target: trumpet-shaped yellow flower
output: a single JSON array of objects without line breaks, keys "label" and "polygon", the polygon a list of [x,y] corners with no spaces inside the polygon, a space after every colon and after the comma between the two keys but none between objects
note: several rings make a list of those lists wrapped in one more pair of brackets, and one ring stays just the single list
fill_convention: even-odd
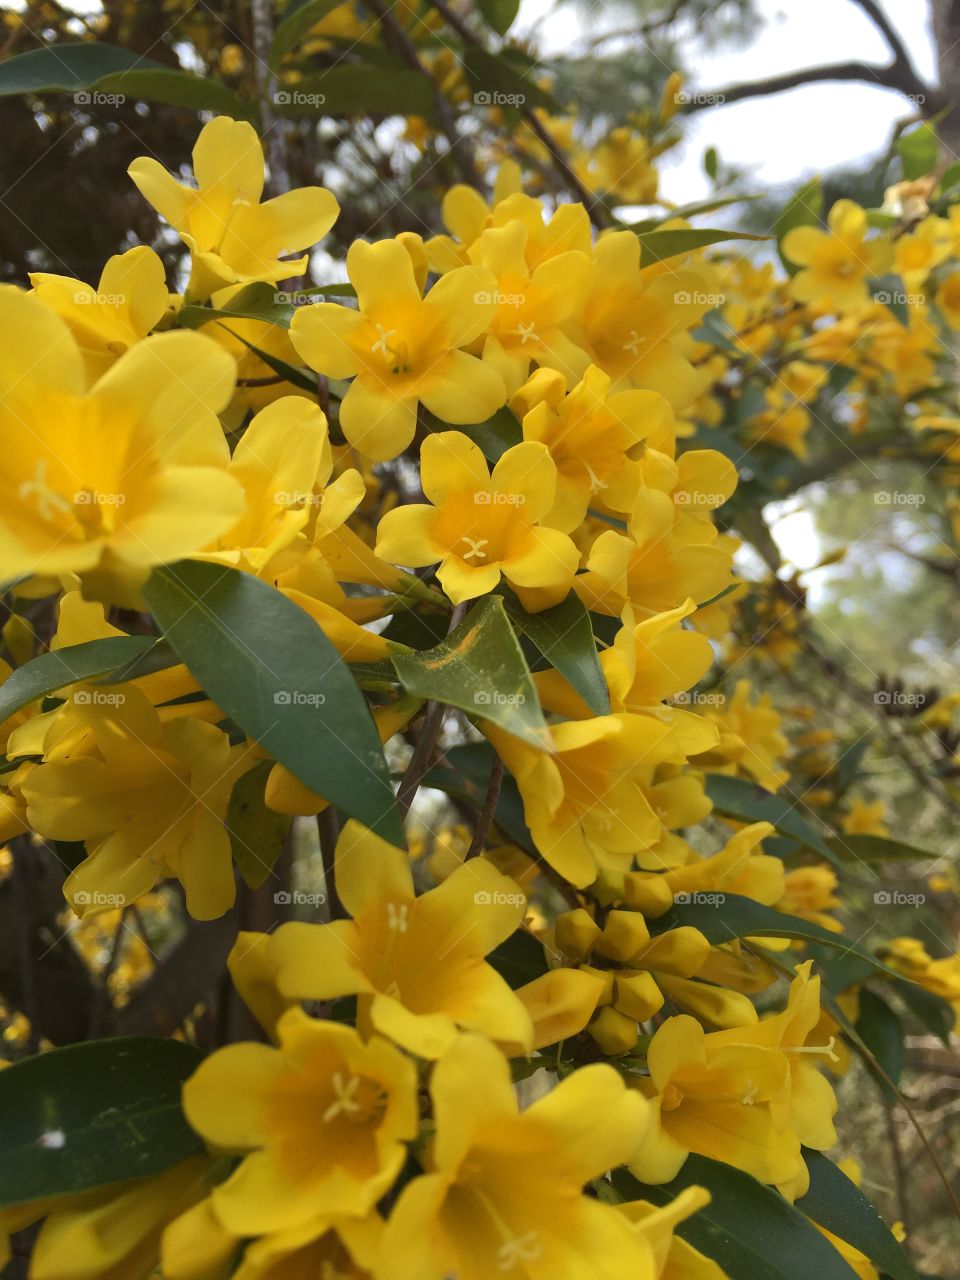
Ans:
[{"label": "trumpet-shaped yellow flower", "polygon": [[308,262],[307,255],[292,260],[281,255],[311,247],[330,230],[340,211],[333,194],[321,187],[302,187],[259,204],[264,184],[264,161],[260,142],[251,124],[218,116],[203,127],[192,152],[197,189],[178,183],[155,159],[143,156],[133,161],[127,172],[145,198],[179,234],[191,252],[192,266],[186,297],[194,301],[208,298],[213,291],[229,284],[260,281],[275,282],[303,274]]},{"label": "trumpet-shaped yellow flower", "polygon": [[556,500],[545,522],[565,532],[572,532],[581,524],[591,506],[618,512],[630,511],[643,478],[634,462],[642,453],[645,439],[656,440],[658,447],[673,448],[673,411],[664,397],[654,391],[624,390],[612,394],[610,377],[594,365],[585,370],[582,381],[561,399],[564,384],[543,387],[548,393],[523,416],[523,439],[543,443],[549,450],[558,471]]},{"label": "trumpet-shaped yellow flower", "polygon": [[704,1188],[693,1186],[685,1189],[669,1204],[659,1207],[643,1200],[624,1203],[617,1207],[642,1233],[650,1242],[654,1251],[658,1280],[726,1280],[726,1273],[711,1259],[702,1254],[674,1232],[676,1226],[710,1203],[711,1196]]},{"label": "trumpet-shaped yellow flower", "polygon": [[722,1032],[705,1033],[699,1022],[686,1014],[665,1020],[652,1038],[648,1052],[649,1078],[641,1078],[636,1085],[653,1103],[653,1122],[637,1156],[630,1162],[630,1169],[640,1180],[655,1184],[671,1180],[682,1167],[691,1151],[734,1165],[766,1183],[780,1183],[796,1177],[803,1165],[797,1135],[776,1125],[769,1103],[781,1097],[790,1074],[787,1059],[778,1049],[719,1041]]},{"label": "trumpet-shaped yellow flower", "polygon": [[764,694],[751,703],[751,688],[749,680],[738,680],[734,695],[718,706],[705,709],[704,714],[717,725],[720,731],[720,742],[717,747],[698,757],[697,764],[731,773],[741,771],[753,778],[759,785],[772,792],[777,791],[790,775],[780,765],[789,745],[781,730],[781,717],[774,708],[769,694]]},{"label": "trumpet-shaped yellow flower", "polygon": [[527,441],[506,451],[490,473],[480,448],[460,432],[446,432],[428,437],[421,450],[421,485],[432,505],[411,504],[387,512],[378,526],[377,555],[393,563],[419,567],[441,561],[436,574],[448,597],[456,604],[491,592],[504,576],[521,596],[533,590],[538,609],[560,602],[570,590],[580,555],[569,536],[539,524],[551,508],[555,499],[557,470],[545,446]]},{"label": "trumpet-shaped yellow flower", "polygon": [[89,856],[71,873],[64,885],[64,894],[78,917],[134,902],[165,876],[175,876],[185,887],[188,911],[198,920],[220,917],[234,902],[235,890],[230,841],[223,822],[234,783],[255,761],[243,747],[232,748],[225,732],[190,715],[163,722],[145,694],[131,685],[117,685],[108,692],[78,688],[67,705],[71,721],[92,740],[86,753],[75,752],[30,767],[21,787],[32,829],[50,839],[84,841]]},{"label": "trumpet-shaped yellow flower", "polygon": [[533,1028],[526,1008],[484,957],[519,927],[527,900],[517,885],[483,859],[474,859],[458,868],[438,887],[417,898],[407,855],[352,821],[345,826],[336,847],[335,878],[339,896],[354,919],[319,925],[292,922],[281,926],[267,944],[265,962],[275,976],[275,986],[284,1000],[327,999],[358,994],[360,1024],[392,1039],[419,1056],[437,1058],[448,1049],[460,1027],[530,1047]]},{"label": "trumpet-shaped yellow flower", "polygon": [[881,241],[867,242],[868,223],[865,211],[851,200],[840,199],[831,207],[828,217],[828,231],[812,226],[794,227],[784,236],[782,247],[785,257],[801,268],[790,282],[790,291],[797,300],[808,303],[827,303],[841,312],[855,310],[868,302],[866,278],[884,271],[886,264],[881,260],[884,253]]},{"label": "trumpet-shaped yellow flower", "polygon": [[233,383],[232,361],[215,344],[197,334],[183,332],[157,335],[135,345],[87,392],[83,355],[65,322],[36,299],[8,286],[0,290],[0,426],[4,455],[0,549],[4,577],[78,573],[92,589],[103,585],[112,601],[136,591],[152,567],[191,555],[229,528],[243,512],[243,491],[227,472],[229,453],[216,413],[228,402]]},{"label": "trumpet-shaped yellow flower", "polygon": [[59,314],[69,327],[83,355],[90,385],[95,383],[125,351],[145,338],[164,316],[170,301],[163,262],[152,249],[140,246],[108,259],[96,289],[70,277],[44,273],[30,273],[30,282],[37,297],[47,306]]},{"label": "trumpet-shaped yellow flower", "polygon": [[340,407],[340,424],[349,442],[374,461],[388,460],[405,450],[415,435],[418,402],[444,422],[458,425],[485,421],[505,402],[506,392],[502,377],[491,366],[463,350],[487,331],[496,309],[494,274],[479,267],[465,267],[447,274],[422,297],[409,251],[401,242],[389,240],[371,244],[356,240],[347,253],[347,271],[357,293],[358,309],[325,302],[298,309],[290,326],[293,345],[310,367],[332,378],[353,378]]},{"label": "trumpet-shaped yellow flower", "polygon": [[647,1109],[639,1095],[628,1092],[618,1074],[605,1064],[584,1066],[520,1114],[507,1062],[486,1040],[471,1035],[461,1037],[434,1069],[431,1087],[437,1129],[426,1173],[405,1187],[387,1223],[377,1280],[485,1280],[502,1273],[532,1277],[587,1276],[602,1280],[654,1280],[656,1273],[650,1244],[615,1208],[581,1194],[584,1184],[625,1161],[637,1146],[646,1123]]},{"label": "trumpet-shaped yellow flower", "polygon": [[234,1173],[211,1193],[213,1210],[222,1224],[236,1236],[287,1231],[315,1222],[321,1216],[364,1216],[391,1186],[405,1159],[405,1145],[417,1131],[415,1064],[378,1036],[365,1042],[352,1027],[311,1019],[299,1009],[291,1009],[279,1020],[279,1047],[251,1043],[231,1044],[208,1057],[183,1087],[183,1108],[190,1123],[213,1147],[244,1156]]},{"label": "trumpet-shaped yellow flower", "polygon": [[869,801],[855,795],[848,811],[841,818],[841,827],[845,834],[868,834],[886,837],[891,833],[885,822],[886,814],[886,804],[882,798],[874,801]]}]

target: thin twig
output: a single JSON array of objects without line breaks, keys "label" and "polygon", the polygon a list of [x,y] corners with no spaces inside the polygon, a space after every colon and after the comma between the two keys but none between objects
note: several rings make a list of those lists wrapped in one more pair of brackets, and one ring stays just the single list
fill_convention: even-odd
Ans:
[{"label": "thin twig", "polygon": [[504,774],[504,763],[498,754],[494,753],[486,796],[475,826],[470,846],[465,856],[465,861],[477,856],[482,852],[499,800]]},{"label": "thin twig", "polygon": [[335,864],[336,860],[336,847],[339,834],[339,824],[336,810],[333,805],[329,805],[317,817],[317,821],[329,916],[329,920],[346,919],[347,914],[339,895],[336,884]]}]

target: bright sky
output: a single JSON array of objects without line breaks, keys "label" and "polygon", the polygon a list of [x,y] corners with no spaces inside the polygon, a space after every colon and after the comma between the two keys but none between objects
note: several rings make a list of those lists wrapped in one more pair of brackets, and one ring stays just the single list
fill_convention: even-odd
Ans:
[{"label": "bright sky", "polygon": [[[685,203],[708,195],[709,185],[699,163],[706,146],[715,145],[724,161],[748,168],[755,175],[757,191],[861,158],[888,145],[894,123],[910,114],[910,105],[894,91],[865,85],[824,83],[704,111],[684,122],[685,141],[662,161],[662,191],[672,202]],[[707,91],[816,64],[853,59],[881,63],[890,59],[883,41],[865,14],[850,0],[757,0],[763,22],[756,39],[740,48],[707,55],[692,47],[688,62],[697,69],[686,88]],[[571,7],[558,9],[553,0],[523,0],[517,31],[530,30],[544,52],[570,52],[588,25],[591,36],[597,32],[592,20]],[[934,79],[934,58],[926,0],[880,0],[886,12],[903,39],[921,75]],[[600,25],[624,26],[608,5],[596,3],[596,15],[605,14]]]}]

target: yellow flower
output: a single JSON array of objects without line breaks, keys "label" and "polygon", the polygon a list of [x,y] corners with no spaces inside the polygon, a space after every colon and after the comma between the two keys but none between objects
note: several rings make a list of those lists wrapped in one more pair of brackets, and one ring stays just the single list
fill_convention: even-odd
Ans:
[{"label": "yellow flower", "polygon": [[111,600],[136,592],[152,567],[192,555],[230,527],[243,511],[243,491],[227,473],[230,453],[215,413],[228,402],[233,383],[232,362],[212,341],[188,332],[161,334],[134,345],[87,393],[83,355],[65,322],[36,299],[8,286],[0,290],[0,330],[4,338],[0,363],[0,428],[4,446],[3,513],[0,517],[0,557],[5,577],[79,573],[90,587],[106,586]]},{"label": "yellow flower", "polygon": [[636,1147],[646,1123],[647,1109],[639,1095],[630,1093],[612,1067],[597,1063],[578,1070],[520,1114],[507,1062],[485,1039],[465,1034],[436,1066],[430,1083],[437,1129],[427,1172],[404,1188],[387,1224],[377,1280],[441,1280],[454,1274],[464,1280],[486,1280],[501,1273],[595,1277],[599,1280],[653,1280],[656,1274],[650,1244],[615,1208],[580,1193],[586,1183],[625,1161]]},{"label": "yellow flower", "polygon": [[416,429],[418,402],[443,421],[457,425],[485,421],[505,402],[506,392],[501,376],[489,365],[463,350],[486,332],[496,309],[494,275],[479,267],[464,267],[448,273],[422,297],[409,251],[401,242],[388,240],[372,244],[355,241],[347,254],[347,271],[357,292],[358,309],[325,302],[297,309],[290,331],[295,348],[310,367],[334,379],[353,378],[340,407],[340,424],[349,442],[376,462],[393,458],[409,446]]},{"label": "yellow flower", "polygon": [[649,1078],[640,1078],[636,1085],[653,1102],[654,1120],[642,1147],[628,1166],[638,1179],[655,1184],[670,1181],[679,1172],[691,1151],[739,1167],[764,1183],[779,1183],[794,1178],[803,1166],[797,1135],[776,1127],[769,1103],[781,1096],[789,1075],[788,1061],[778,1049],[728,1043],[719,1039],[724,1032],[705,1033],[700,1023],[686,1014],[666,1019],[652,1038],[648,1052]]},{"label": "yellow flower", "polygon": [[416,1074],[414,1063],[378,1036],[364,1042],[352,1027],[312,1019],[298,1009],[291,1009],[279,1020],[279,1047],[250,1043],[233,1044],[212,1054],[183,1086],[183,1108],[190,1123],[213,1147],[244,1156],[234,1173],[211,1193],[216,1218],[233,1234],[246,1236],[297,1228],[324,1216],[363,1215],[389,1189],[406,1159],[405,1145],[417,1131]]},{"label": "yellow flower", "polygon": [[29,278],[35,294],[46,305],[59,314],[69,327],[83,355],[89,384],[93,384],[124,352],[147,336],[164,316],[170,302],[163,262],[153,250],[140,246],[108,259],[96,289],[70,277],[32,272]]},{"label": "yellow flower", "polygon": [[427,437],[421,449],[421,485],[432,505],[413,504],[394,509],[383,517],[378,528],[377,554],[386,561],[417,567],[441,561],[436,574],[447,596],[456,603],[490,593],[504,576],[523,598],[527,590],[536,590],[536,608],[558,603],[569,592],[580,556],[569,536],[539,524],[554,504],[557,471],[545,446],[527,441],[506,451],[490,473],[480,448],[460,432],[445,432]]},{"label": "yellow flower", "polygon": [[665,1205],[658,1208],[644,1199],[620,1204],[618,1208],[646,1237],[653,1247],[659,1280],[727,1280],[726,1273],[711,1259],[702,1254],[675,1233],[676,1226],[709,1203],[711,1198],[706,1190],[698,1186],[690,1186]]},{"label": "yellow flower", "polygon": [[165,876],[175,876],[185,887],[188,911],[197,919],[211,919],[223,914],[234,903],[235,887],[230,841],[223,823],[235,779],[255,762],[243,747],[232,748],[225,732],[190,715],[163,722],[145,695],[131,685],[122,685],[99,697],[81,687],[64,706],[74,727],[90,739],[88,749],[32,766],[21,785],[31,829],[51,839],[85,842],[88,856],[67,878],[63,893],[78,916],[137,901]]},{"label": "yellow flower", "polygon": [[754,702],[750,701],[751,688],[749,680],[738,680],[734,695],[716,708],[705,709],[705,713],[720,729],[721,739],[718,747],[697,757],[697,763],[707,768],[730,773],[740,770],[754,779],[759,785],[772,792],[777,791],[789,777],[788,771],[779,767],[789,745],[780,728],[781,718],[774,708],[769,694],[763,694]]},{"label": "yellow flower", "polygon": [[275,282],[303,274],[309,258],[282,259],[282,255],[312,246],[329,232],[340,210],[331,192],[319,187],[303,187],[259,204],[264,184],[264,161],[259,139],[251,124],[220,116],[203,126],[192,153],[197,189],[178,183],[154,158],[135,158],[127,171],[141,193],[179,234],[192,253],[191,275],[186,296],[193,301],[207,299],[214,290],[229,284],[260,281]]},{"label": "yellow flower", "polygon": [[864,834],[888,837],[890,832],[884,820],[886,816],[886,802],[882,799],[869,802],[860,797],[854,797],[850,809],[842,816],[841,825],[844,834]]},{"label": "yellow flower", "polygon": [[848,199],[840,199],[831,207],[828,217],[828,231],[812,226],[795,227],[787,232],[782,243],[783,254],[801,268],[790,282],[790,293],[799,301],[809,303],[827,303],[841,312],[855,310],[868,302],[866,278],[884,270],[883,251],[878,241],[866,242],[868,227],[865,210]]},{"label": "yellow flower", "polygon": [[277,990],[285,1000],[325,1000],[358,993],[360,1024],[392,1039],[419,1056],[437,1058],[450,1047],[458,1026],[529,1047],[533,1028],[526,1008],[483,957],[519,928],[527,900],[516,884],[483,859],[474,859],[458,868],[438,887],[417,898],[407,855],[352,821],[346,824],[336,847],[335,877],[339,896],[354,919],[319,925],[293,922],[280,926],[267,943],[264,962],[273,973]]},{"label": "yellow flower", "polygon": [[524,440],[542,442],[549,450],[558,471],[556,499],[544,522],[569,534],[582,523],[591,505],[619,512],[631,510],[642,477],[633,462],[643,453],[644,441],[649,438],[665,451],[673,446],[673,414],[669,403],[659,393],[643,390],[623,390],[611,393],[611,378],[596,366],[588,366],[580,383],[563,398],[563,382],[558,374],[552,386],[544,379],[540,382],[546,394],[524,413],[522,424]]}]

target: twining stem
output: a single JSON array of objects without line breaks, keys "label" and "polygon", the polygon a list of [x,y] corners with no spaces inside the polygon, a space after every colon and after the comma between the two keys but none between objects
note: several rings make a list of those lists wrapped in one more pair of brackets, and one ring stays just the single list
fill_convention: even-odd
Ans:
[{"label": "twining stem", "polygon": [[499,799],[504,775],[504,763],[495,752],[492,764],[486,796],[475,826],[470,846],[465,856],[465,861],[479,855],[482,851],[492,823]]}]

